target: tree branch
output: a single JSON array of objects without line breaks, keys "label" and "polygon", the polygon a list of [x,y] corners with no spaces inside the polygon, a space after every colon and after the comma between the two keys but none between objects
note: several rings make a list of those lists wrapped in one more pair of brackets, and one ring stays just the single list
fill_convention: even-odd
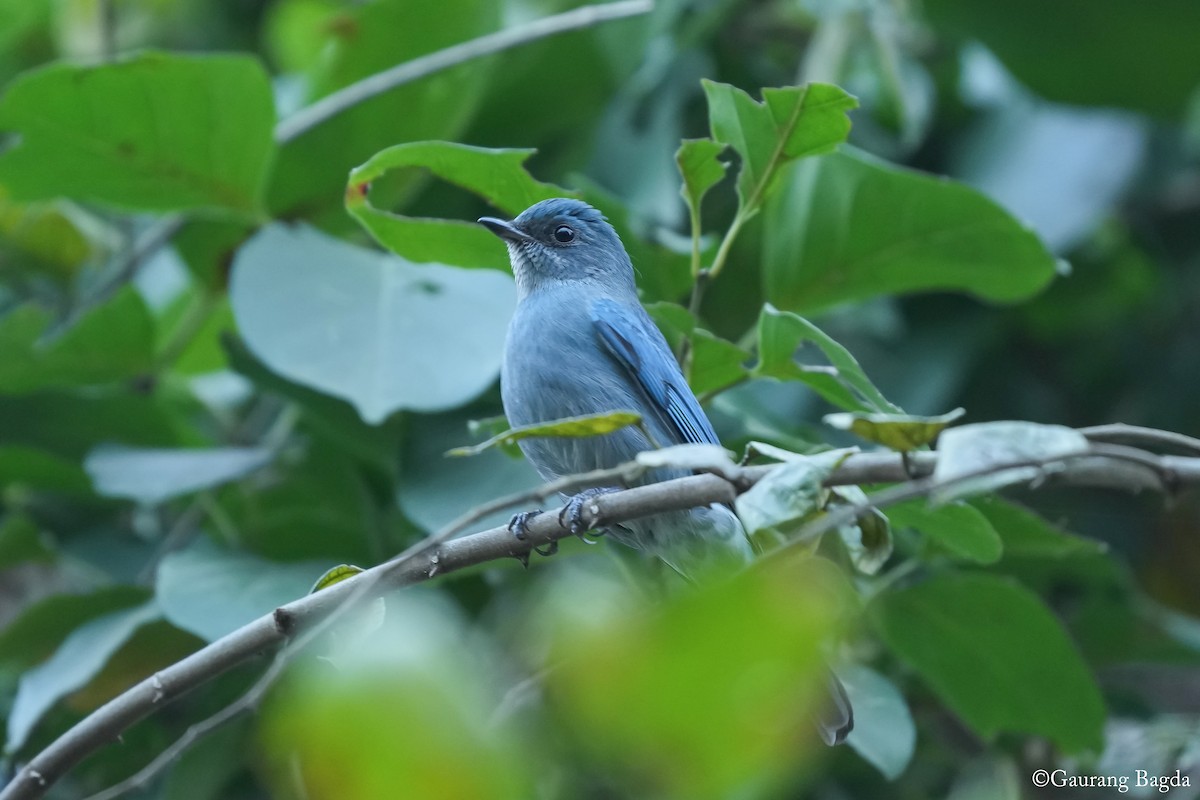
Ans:
[{"label": "tree branch", "polygon": [[548,17],[517,27],[503,30],[443,49],[372,75],[327,96],[280,122],[275,131],[276,141],[281,144],[291,141],[350,108],[387,91],[456,65],[557,34],[589,27],[604,22],[644,14],[654,9],[652,0],[621,0],[617,2],[586,6]]},{"label": "tree branch", "polygon": [[[454,539],[449,538],[476,520],[499,509],[592,485],[607,485],[636,475],[643,467],[629,463],[618,468],[574,476],[480,506],[390,561],[345,581],[281,607],[140,682],[83,719],[25,765],[0,795],[0,800],[31,800],[38,798],[78,762],[163,705],[268,648],[279,646],[334,614],[340,614],[354,604],[439,575],[506,558],[528,559],[533,547],[545,545],[572,534],[559,524],[557,512],[544,513],[528,521],[527,538],[519,541],[503,526]],[[1041,466],[1036,485],[1048,484],[1163,491],[1200,486],[1200,457],[1164,456],[1129,447],[1096,444],[1088,453],[1039,461],[994,464],[978,474],[991,474],[1022,466]],[[696,475],[596,497],[585,507],[585,521],[591,528],[604,527],[657,513],[713,503],[730,503],[776,465],[745,467],[730,480],[713,474]],[[869,507],[925,495],[940,485],[930,478],[937,460],[936,452],[911,453],[906,463],[897,453],[862,453],[849,456],[825,484],[904,483],[875,495],[863,508],[847,507],[830,513],[803,534],[810,538],[854,517]]]}]

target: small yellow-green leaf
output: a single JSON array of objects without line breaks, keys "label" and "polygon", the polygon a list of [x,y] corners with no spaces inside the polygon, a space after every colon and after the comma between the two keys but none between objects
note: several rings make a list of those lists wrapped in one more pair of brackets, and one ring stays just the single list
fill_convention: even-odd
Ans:
[{"label": "small yellow-green leaf", "polygon": [[958,408],[950,412],[937,416],[921,416],[852,412],[837,413],[826,415],[823,419],[826,424],[841,430],[847,430],[866,440],[880,444],[897,451],[910,451],[926,445],[935,440],[942,430],[965,414],[965,409]]},{"label": "small yellow-green leaf", "polygon": [[474,456],[496,446],[509,446],[523,439],[538,437],[555,437],[582,438],[606,434],[641,422],[641,415],[631,411],[617,411],[607,413],[566,418],[549,422],[512,428],[477,445],[454,448],[446,452],[447,456]]},{"label": "small yellow-green leaf", "polygon": [[348,579],[363,572],[363,568],[352,565],[343,564],[332,568],[319,577],[310,590],[308,594],[312,594]]}]

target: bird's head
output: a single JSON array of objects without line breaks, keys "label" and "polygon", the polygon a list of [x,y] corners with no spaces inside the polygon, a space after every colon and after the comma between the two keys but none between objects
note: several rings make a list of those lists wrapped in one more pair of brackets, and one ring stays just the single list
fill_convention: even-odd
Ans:
[{"label": "bird's head", "polygon": [[482,217],[478,221],[506,242],[518,288],[522,296],[557,282],[580,281],[594,282],[608,289],[635,291],[632,264],[616,232],[599,211],[586,203],[568,198],[553,198],[531,206],[510,222],[491,217]]}]

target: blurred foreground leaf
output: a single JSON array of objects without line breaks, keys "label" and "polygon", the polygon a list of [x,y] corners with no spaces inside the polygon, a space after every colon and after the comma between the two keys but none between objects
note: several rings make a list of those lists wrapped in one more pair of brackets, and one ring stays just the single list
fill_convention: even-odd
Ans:
[{"label": "blurred foreground leaf", "polygon": [[301,781],[305,796],[318,800],[370,800],[402,794],[416,798],[518,798],[534,796],[541,748],[525,736],[525,728],[492,716],[501,700],[497,679],[504,672],[490,669],[492,657],[486,638],[469,632],[458,613],[429,594],[417,597],[408,592],[389,599],[390,612],[381,632],[339,652],[336,670],[319,661],[300,662],[291,679],[278,688],[264,712],[262,738],[266,750],[278,764],[277,781],[291,788]]},{"label": "blurred foreground leaf", "polygon": [[625,785],[627,796],[707,798],[726,797],[751,785],[763,792],[803,773],[804,753],[820,746],[811,714],[821,695],[825,673],[817,644],[831,632],[833,616],[827,589],[831,578],[819,559],[798,559],[681,594],[651,613],[603,613],[621,605],[599,602],[587,609],[560,602],[551,651],[565,662],[547,676],[552,699],[576,742],[604,775]]}]

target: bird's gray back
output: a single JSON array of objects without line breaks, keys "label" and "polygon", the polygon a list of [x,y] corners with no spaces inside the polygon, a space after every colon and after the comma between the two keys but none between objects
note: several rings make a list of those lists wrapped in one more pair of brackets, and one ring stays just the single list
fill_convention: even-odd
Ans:
[{"label": "bird's gray back", "polygon": [[[677,438],[660,415],[647,411],[648,405],[641,392],[601,342],[589,314],[589,305],[599,294],[596,286],[585,282],[570,282],[540,289],[520,300],[508,331],[501,377],[501,392],[510,424],[520,426],[569,417],[628,410],[643,412],[645,424],[659,445],[676,444]],[[636,426],[601,436],[574,439],[558,437],[522,440],[521,447],[544,479],[596,469],[612,467],[632,459],[638,453],[654,446]],[[648,476],[647,480],[665,480],[685,473],[667,470]]]}]

